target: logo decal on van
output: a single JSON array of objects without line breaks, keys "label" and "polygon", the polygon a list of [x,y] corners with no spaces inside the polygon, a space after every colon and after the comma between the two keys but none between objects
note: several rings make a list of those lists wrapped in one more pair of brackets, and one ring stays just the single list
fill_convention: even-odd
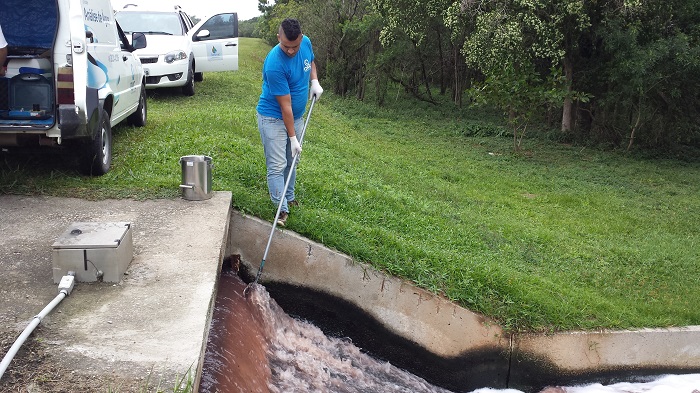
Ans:
[{"label": "logo decal on van", "polygon": [[103,87],[107,84],[108,78],[108,74],[107,67],[103,64],[99,62],[90,54],[88,54],[88,79],[87,83],[88,87],[99,89]]},{"label": "logo decal on van", "polygon": [[207,57],[208,61],[218,61],[223,60],[223,56],[222,51],[220,44],[207,44]]}]

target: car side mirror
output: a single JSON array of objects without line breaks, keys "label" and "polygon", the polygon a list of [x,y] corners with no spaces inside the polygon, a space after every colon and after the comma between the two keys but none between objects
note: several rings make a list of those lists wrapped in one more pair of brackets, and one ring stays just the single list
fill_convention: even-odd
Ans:
[{"label": "car side mirror", "polygon": [[196,37],[196,40],[199,40],[210,37],[210,35],[211,35],[209,30],[204,29],[199,31],[198,31],[195,37]]},{"label": "car side mirror", "polygon": [[140,32],[136,32],[132,33],[132,46],[134,50],[139,49],[145,48],[147,45],[146,35],[144,33]]}]

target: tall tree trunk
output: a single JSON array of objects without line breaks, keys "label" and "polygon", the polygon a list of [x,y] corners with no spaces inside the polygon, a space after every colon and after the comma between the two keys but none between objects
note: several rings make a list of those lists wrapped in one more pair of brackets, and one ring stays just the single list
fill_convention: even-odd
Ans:
[{"label": "tall tree trunk", "polygon": [[445,55],[443,52],[442,39],[439,28],[436,28],[437,33],[438,49],[439,54],[440,76],[440,94],[443,95],[445,94],[447,88],[446,85],[445,66],[446,64]]},{"label": "tall tree trunk", "polygon": [[460,108],[462,107],[463,89],[463,84],[469,78],[465,75],[467,72],[466,66],[464,60],[460,53],[459,48],[456,44],[452,46],[453,52],[454,88],[453,100]]},{"label": "tall tree trunk", "polygon": [[[429,102],[433,102],[429,79],[428,81],[427,69],[424,58],[421,51],[418,46],[416,41],[412,40],[413,45],[420,63],[422,79],[425,86]],[[418,97],[419,93],[418,88],[419,84],[416,80],[415,87],[415,93]]]},{"label": "tall tree trunk", "polygon": [[569,58],[565,55],[563,63],[564,63],[564,70],[566,85],[566,94],[563,105],[562,115],[561,132],[571,132],[573,110],[572,112],[573,103],[571,96],[572,91],[573,75],[573,66]]}]

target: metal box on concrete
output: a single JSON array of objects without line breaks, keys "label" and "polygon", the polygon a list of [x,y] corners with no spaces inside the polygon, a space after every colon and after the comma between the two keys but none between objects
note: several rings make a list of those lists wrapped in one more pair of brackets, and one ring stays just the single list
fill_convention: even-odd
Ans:
[{"label": "metal box on concrete", "polygon": [[82,222],[77,222],[71,224],[61,236],[54,242],[52,258],[54,283],[59,283],[62,277],[70,271],[75,272],[76,280],[83,282],[92,282],[101,279],[107,282],[119,282],[133,258],[133,244],[131,222],[108,222],[104,223]]}]

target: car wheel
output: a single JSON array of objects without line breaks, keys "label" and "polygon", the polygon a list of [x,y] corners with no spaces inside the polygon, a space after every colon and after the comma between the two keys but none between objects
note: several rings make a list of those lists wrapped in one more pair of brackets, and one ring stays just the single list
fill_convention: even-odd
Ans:
[{"label": "car wheel", "polygon": [[146,125],[147,119],[147,107],[145,86],[142,86],[137,111],[128,116],[127,120],[128,124],[133,125],[138,127],[142,127]]},{"label": "car wheel", "polygon": [[195,82],[199,82],[203,81],[203,73],[201,72],[195,72],[194,77]]},{"label": "car wheel", "polygon": [[186,84],[183,86],[182,90],[184,95],[188,96],[192,96],[195,94],[194,75],[194,70],[193,63],[190,63],[190,67],[188,68],[188,72]]},{"label": "car wheel", "polygon": [[106,110],[102,109],[99,129],[94,139],[83,146],[84,150],[81,156],[81,170],[84,174],[92,176],[100,176],[106,174],[109,170],[111,166],[112,152],[112,134],[109,115]]}]

